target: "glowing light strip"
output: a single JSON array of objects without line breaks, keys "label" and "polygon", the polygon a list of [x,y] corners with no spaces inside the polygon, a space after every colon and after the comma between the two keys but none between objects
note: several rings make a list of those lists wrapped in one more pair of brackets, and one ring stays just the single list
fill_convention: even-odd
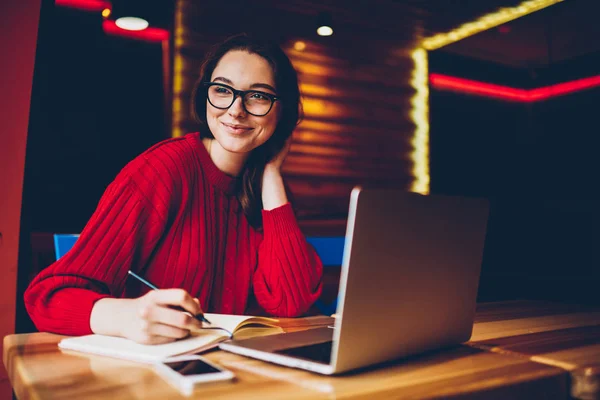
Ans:
[{"label": "glowing light strip", "polygon": [[565,0],[528,0],[514,7],[506,8],[502,8],[495,12],[483,16],[473,21],[468,22],[449,32],[437,34],[429,38],[423,39],[422,46],[428,50],[434,50],[475,34],[489,29],[534,12]]},{"label": "glowing light strip", "polygon": [[182,94],[183,90],[183,77],[185,64],[184,63],[184,58],[181,51],[185,44],[186,33],[184,29],[183,20],[183,14],[182,7],[176,7],[175,15],[174,36],[174,46],[173,77],[172,110],[172,137],[180,137],[184,135],[182,123],[184,113],[182,112],[183,108]]},{"label": "glowing light strip", "polygon": [[519,89],[477,81],[433,73],[429,76],[432,87],[439,89],[444,89],[457,91],[470,94],[492,97],[506,100],[522,102],[532,102],[544,100],[554,97],[564,95],[591,88],[600,86],[600,75],[590,77],[534,89]]},{"label": "glowing light strip", "polygon": [[105,9],[112,9],[111,1],[97,0],[55,0],[55,5],[65,7],[74,8],[87,11],[98,12],[102,11]]},{"label": "glowing light strip", "polygon": [[453,90],[465,93],[499,98],[516,101],[527,101],[527,91],[523,89],[518,89],[482,82],[432,73],[429,76],[431,86],[440,89],[444,89]]},{"label": "glowing light strip", "polygon": [[103,30],[106,34],[120,36],[153,42],[160,42],[164,40],[168,40],[169,36],[168,30],[158,28],[150,27],[143,30],[137,31],[132,31],[123,29],[117,26],[115,22],[111,20],[104,20],[102,24]]},{"label": "glowing light strip", "polygon": [[412,58],[415,64],[415,68],[412,75],[411,85],[415,90],[415,94],[411,99],[412,110],[409,115],[414,122],[416,127],[414,135],[412,139],[413,151],[410,156],[413,162],[413,168],[412,172],[414,178],[410,190],[418,193],[425,194],[429,193],[430,180],[429,165],[429,118],[428,105],[429,91],[427,79],[428,66],[427,63],[427,50],[420,48],[413,51]]},{"label": "glowing light strip", "polygon": [[515,7],[509,8],[502,8],[497,11],[483,16],[472,22],[468,22],[449,32],[438,34],[422,40],[420,47],[413,50],[412,57],[415,63],[411,85],[415,90],[415,94],[411,99],[412,108],[410,115],[415,126],[415,130],[412,142],[415,147],[411,157],[414,163],[413,171],[414,179],[410,190],[425,194],[430,192],[429,157],[429,132],[428,109],[429,100],[428,89],[428,79],[427,50],[434,50],[467,37],[558,3],[564,0],[527,0]]},{"label": "glowing light strip", "polygon": [[538,101],[557,96],[565,95],[574,92],[600,86],[600,75],[579,79],[574,81],[566,82],[536,89],[530,90],[528,94],[530,101]]}]

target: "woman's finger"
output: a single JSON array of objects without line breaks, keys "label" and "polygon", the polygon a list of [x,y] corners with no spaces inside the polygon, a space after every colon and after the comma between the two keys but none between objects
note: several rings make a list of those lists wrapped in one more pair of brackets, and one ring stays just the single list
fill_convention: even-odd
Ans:
[{"label": "woman's finger", "polygon": [[156,336],[173,339],[179,339],[189,336],[190,331],[186,329],[182,329],[172,326],[159,323],[151,323],[148,327],[147,334],[152,336]]},{"label": "woman's finger", "polygon": [[153,302],[157,304],[181,307],[183,310],[188,312],[195,316],[202,313],[199,302],[194,301],[193,297],[183,289],[164,289],[160,290],[156,290],[149,293]]},{"label": "woman's finger", "polygon": [[201,322],[196,319],[191,313],[178,310],[158,305],[153,306],[149,306],[143,309],[140,314],[142,318],[150,323],[157,323],[188,331],[192,329],[201,329]]}]

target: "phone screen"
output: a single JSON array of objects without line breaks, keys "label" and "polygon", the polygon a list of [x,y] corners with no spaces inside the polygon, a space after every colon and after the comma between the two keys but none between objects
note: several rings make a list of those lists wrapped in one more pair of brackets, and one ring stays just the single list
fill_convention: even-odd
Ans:
[{"label": "phone screen", "polygon": [[191,360],[172,362],[165,362],[164,364],[175,371],[184,376],[197,375],[204,374],[217,373],[221,372],[221,371],[204,362],[205,361],[194,359],[196,360]]}]

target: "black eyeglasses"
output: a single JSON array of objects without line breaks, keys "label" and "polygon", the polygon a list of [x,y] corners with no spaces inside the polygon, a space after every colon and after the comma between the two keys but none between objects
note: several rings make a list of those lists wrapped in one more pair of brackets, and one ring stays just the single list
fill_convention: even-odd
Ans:
[{"label": "black eyeglasses", "polygon": [[269,93],[253,90],[241,91],[224,84],[211,82],[205,82],[204,85],[207,89],[207,97],[210,104],[214,107],[220,109],[228,109],[239,95],[243,99],[242,104],[245,111],[250,114],[256,116],[264,116],[268,114],[272,108],[275,101],[279,100],[279,97]]}]

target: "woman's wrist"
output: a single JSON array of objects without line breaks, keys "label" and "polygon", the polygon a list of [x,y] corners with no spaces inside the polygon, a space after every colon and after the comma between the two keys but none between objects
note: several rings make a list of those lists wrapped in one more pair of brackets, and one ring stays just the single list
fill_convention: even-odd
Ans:
[{"label": "woman's wrist", "polygon": [[132,299],[102,298],[95,303],[90,316],[90,327],[93,333],[114,336],[124,336],[122,329],[124,326],[126,321],[122,320],[121,315]]},{"label": "woman's wrist", "polygon": [[262,184],[262,194],[263,208],[266,210],[271,210],[287,203],[288,201],[280,170],[276,166],[267,165],[264,170]]}]

